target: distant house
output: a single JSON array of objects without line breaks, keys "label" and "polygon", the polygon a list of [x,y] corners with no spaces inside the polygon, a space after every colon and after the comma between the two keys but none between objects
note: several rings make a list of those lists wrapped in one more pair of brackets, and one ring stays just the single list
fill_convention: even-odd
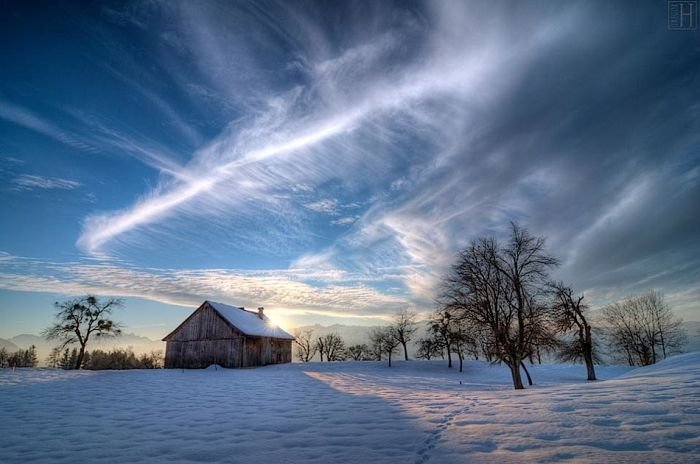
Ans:
[{"label": "distant house", "polygon": [[263,308],[253,311],[220,303],[206,301],[172,332],[163,339],[166,343],[165,368],[205,368],[213,364],[228,368],[251,367],[291,362],[291,344],[295,338],[274,324],[264,315]]}]

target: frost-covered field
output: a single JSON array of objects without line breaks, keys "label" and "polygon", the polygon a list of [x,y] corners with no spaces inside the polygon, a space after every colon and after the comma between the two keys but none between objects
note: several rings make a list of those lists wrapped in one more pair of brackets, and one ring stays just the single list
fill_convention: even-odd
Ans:
[{"label": "frost-covered field", "polygon": [[467,362],[464,373],[446,369],[444,362],[403,362],[390,369],[383,363],[295,364],[248,370],[79,372],[51,370],[0,370],[0,463],[52,462],[91,463],[163,462],[334,463],[437,463],[606,462],[653,463],[700,462],[700,353],[675,357],[657,366],[634,370],[618,367],[599,367],[599,376],[606,381],[585,383],[583,366],[535,366],[532,370],[537,385],[525,391],[511,391],[506,368]]}]

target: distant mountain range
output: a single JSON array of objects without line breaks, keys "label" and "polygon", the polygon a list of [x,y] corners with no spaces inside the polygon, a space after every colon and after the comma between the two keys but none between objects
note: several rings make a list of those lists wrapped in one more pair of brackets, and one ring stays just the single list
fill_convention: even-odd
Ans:
[{"label": "distant mountain range", "polygon": [[20,348],[14,343],[8,340],[4,339],[0,339],[0,349],[4,347],[7,351],[12,352],[16,351]]}]

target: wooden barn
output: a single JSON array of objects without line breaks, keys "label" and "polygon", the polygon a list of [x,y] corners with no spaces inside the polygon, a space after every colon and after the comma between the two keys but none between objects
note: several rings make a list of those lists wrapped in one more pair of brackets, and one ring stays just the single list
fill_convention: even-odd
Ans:
[{"label": "wooden barn", "polygon": [[206,301],[172,332],[163,339],[166,343],[165,368],[205,368],[213,364],[229,368],[251,367],[291,362],[292,353],[291,345],[294,337],[272,323],[264,313],[263,308],[253,311],[220,303]]}]

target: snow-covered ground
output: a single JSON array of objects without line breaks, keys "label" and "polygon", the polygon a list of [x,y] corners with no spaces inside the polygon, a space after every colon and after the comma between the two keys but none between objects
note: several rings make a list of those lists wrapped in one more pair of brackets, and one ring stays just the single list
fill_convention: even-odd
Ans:
[{"label": "snow-covered ground", "polygon": [[583,366],[534,366],[531,370],[537,385],[525,391],[511,391],[507,369],[469,361],[463,373],[447,369],[444,362],[400,362],[388,369],[384,363],[364,362],[295,364],[245,370],[78,372],[51,370],[0,370],[0,463],[198,462],[265,463],[499,463],[546,462],[683,463],[700,462],[700,353],[690,353],[648,368],[598,367],[601,382],[585,383]]}]

